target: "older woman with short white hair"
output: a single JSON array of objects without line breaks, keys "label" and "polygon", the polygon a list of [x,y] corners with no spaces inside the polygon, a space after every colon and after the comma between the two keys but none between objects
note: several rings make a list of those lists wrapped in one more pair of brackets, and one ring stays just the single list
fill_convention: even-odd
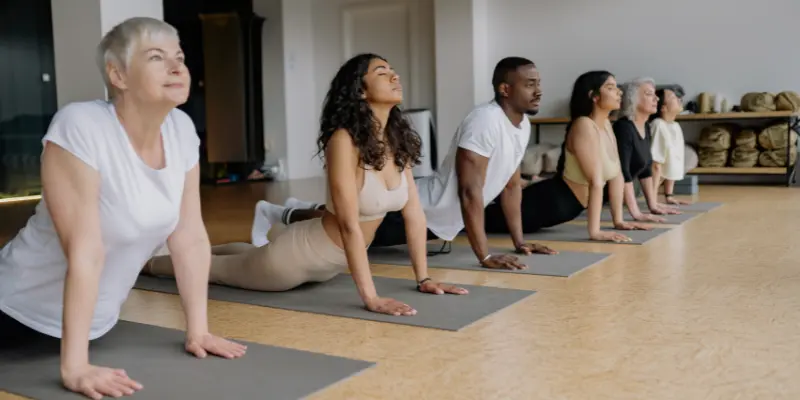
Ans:
[{"label": "older woman with short white hair", "polygon": [[[653,214],[667,214],[678,213],[674,210],[658,203],[652,179],[651,133],[648,121],[651,115],[657,112],[658,99],[655,93],[655,81],[650,78],[638,78],[622,85],[623,93],[619,117],[612,126],[616,137],[622,173],[624,178],[624,202],[632,218],[638,221],[665,222],[665,218]],[[646,200],[650,213],[645,213],[639,208],[633,185],[634,179],[638,179]]]},{"label": "older woman with short white hair", "polygon": [[117,323],[121,309],[142,268],[162,243],[167,243],[175,265],[176,277],[187,321],[186,350],[201,358],[211,354],[232,358],[243,356],[245,347],[210,334],[207,322],[207,286],[210,263],[210,244],[200,213],[199,180],[199,140],[190,117],[175,107],[187,101],[190,79],[176,29],[160,20],[134,17],[121,23],[106,34],[98,47],[98,63],[111,99],[70,103],[57,112],[43,140],[42,170],[43,197],[24,229],[0,251],[0,342],[20,347],[33,337],[61,341],[61,377],[66,388],[93,398],[131,394],[142,387],[123,371],[89,364],[88,342],[107,334]]}]

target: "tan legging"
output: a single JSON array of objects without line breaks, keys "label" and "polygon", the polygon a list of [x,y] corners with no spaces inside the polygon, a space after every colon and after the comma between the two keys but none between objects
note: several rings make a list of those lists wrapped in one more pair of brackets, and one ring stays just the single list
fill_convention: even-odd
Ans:
[{"label": "tan legging", "polygon": [[[247,243],[232,243],[212,247],[210,283],[261,291],[282,291],[289,290],[307,282],[321,282],[326,281],[347,270],[347,261],[344,251],[333,242],[324,230],[321,217],[291,224],[272,238],[270,243],[262,247],[256,247]],[[158,276],[174,276],[172,261],[169,255],[153,257],[142,272]]]}]

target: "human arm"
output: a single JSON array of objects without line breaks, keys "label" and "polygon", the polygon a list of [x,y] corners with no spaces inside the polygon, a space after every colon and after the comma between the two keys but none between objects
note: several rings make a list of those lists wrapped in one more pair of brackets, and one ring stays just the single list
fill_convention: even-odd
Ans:
[{"label": "human arm", "polygon": [[413,315],[417,312],[406,305],[390,299],[383,299],[378,296],[371,274],[366,243],[359,221],[359,209],[357,177],[359,173],[360,161],[358,152],[349,133],[343,129],[337,129],[329,139],[325,152],[327,176],[327,182],[332,203],[332,208],[336,210],[335,216],[351,275],[357,287],[358,293],[362,301],[369,310],[397,315]]},{"label": "human arm", "polygon": [[485,179],[485,175],[489,159],[485,156],[468,149],[459,147],[456,154],[456,172],[458,184],[458,193],[462,216],[464,221],[468,239],[475,255],[482,266],[489,268],[520,269],[526,267],[517,262],[517,258],[510,255],[490,255],[488,248],[488,242],[485,230],[485,214],[483,196],[483,186]]},{"label": "human arm", "polygon": [[660,187],[661,183],[663,164],[659,162],[654,161],[652,166],[653,170],[652,183],[654,193],[658,194],[658,188]]},{"label": "human arm", "polygon": [[210,243],[202,217],[199,187],[199,165],[195,164],[186,175],[180,210],[179,221],[174,231],[167,239],[167,243],[174,268],[176,281],[187,324],[186,350],[201,358],[210,353],[227,358],[238,358],[245,354],[245,346],[211,335],[208,330],[207,309],[207,292],[211,252]]},{"label": "human arm", "polygon": [[65,108],[55,116],[45,140],[41,166],[43,198],[53,222],[67,265],[64,281],[60,362],[60,371],[63,384],[67,389],[95,399],[107,396],[131,394],[143,387],[129,377],[123,370],[94,366],[89,363],[89,336],[99,290],[99,284],[105,261],[105,251],[102,235],[99,210],[101,178],[96,158],[99,150],[88,129],[79,128],[86,123],[69,108]]},{"label": "human arm", "polygon": [[412,265],[420,291],[436,294],[452,293],[455,294],[467,294],[467,290],[450,285],[445,285],[434,281],[428,276],[427,253],[427,228],[425,215],[420,202],[415,181],[414,180],[411,168],[406,168],[403,173],[408,184],[408,200],[402,211],[405,224],[405,231]]},{"label": "human arm", "polygon": [[[607,184],[603,179],[601,161],[599,157],[599,151],[604,151],[600,146],[600,138],[596,131],[594,123],[588,118],[579,118],[574,121],[568,134],[566,145],[575,156],[588,184],[589,197],[587,206],[588,232],[591,240],[601,240],[620,241],[627,240],[626,236],[613,232],[601,231],[600,224],[600,216],[602,211],[603,187]],[[621,196],[614,198],[611,193],[616,189],[621,189],[621,186],[611,186],[616,183],[618,185],[622,183],[622,178],[619,174],[613,181],[608,182],[612,208],[612,213],[621,211]]]},{"label": "human arm", "polygon": [[636,149],[634,145],[634,137],[639,134],[634,124],[627,120],[619,120],[613,127],[620,163],[621,173],[623,180],[623,202],[634,220],[647,220],[646,216],[639,209],[633,184],[634,177],[631,168],[631,163]]},{"label": "human arm", "polygon": [[[534,244],[526,244],[523,237],[522,216],[522,212],[521,208],[522,202],[522,187],[521,170],[518,168],[509,180],[500,195],[501,208],[503,212],[515,249],[519,252],[527,254],[535,253],[552,254],[558,253],[546,246]],[[545,210],[529,210],[529,212],[542,212]]]}]

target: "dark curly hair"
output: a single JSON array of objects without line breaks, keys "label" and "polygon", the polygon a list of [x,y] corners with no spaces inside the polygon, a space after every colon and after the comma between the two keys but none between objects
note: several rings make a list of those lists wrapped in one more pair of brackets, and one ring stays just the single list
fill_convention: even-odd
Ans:
[{"label": "dark curly hair", "polygon": [[378,170],[382,170],[385,165],[387,157],[387,147],[394,155],[394,163],[401,170],[410,165],[420,164],[421,148],[421,138],[407,120],[400,108],[396,106],[391,109],[385,129],[384,141],[379,141],[375,134],[381,125],[374,116],[369,104],[361,97],[365,89],[364,77],[368,71],[370,62],[375,59],[386,61],[383,57],[374,54],[366,53],[355,56],[342,65],[332,81],[324,102],[320,120],[320,133],[317,141],[319,158],[324,157],[325,150],[330,139],[337,129],[347,129],[360,154],[360,163],[362,168],[369,165]]}]

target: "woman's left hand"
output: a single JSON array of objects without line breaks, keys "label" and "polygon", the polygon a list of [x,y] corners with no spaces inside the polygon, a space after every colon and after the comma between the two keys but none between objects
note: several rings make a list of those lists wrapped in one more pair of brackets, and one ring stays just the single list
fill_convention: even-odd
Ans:
[{"label": "woman's left hand", "polygon": [[643,224],[637,223],[622,222],[620,223],[615,224],[614,228],[618,230],[651,230],[652,228],[651,226]]},{"label": "woman's left hand", "polygon": [[446,293],[462,295],[464,294],[468,294],[468,290],[463,288],[457,287],[453,285],[445,284],[433,281],[434,280],[426,280],[419,288],[420,291],[426,293],[437,294],[437,295]]},{"label": "woman's left hand", "polygon": [[682,213],[674,207],[669,206],[664,204],[659,203],[654,206],[649,208],[653,214],[664,215],[675,215]]},{"label": "woman's left hand", "polygon": [[208,353],[230,359],[243,357],[246,351],[246,346],[215,336],[209,333],[197,335],[187,335],[185,346],[186,350],[199,358],[205,358]]}]

